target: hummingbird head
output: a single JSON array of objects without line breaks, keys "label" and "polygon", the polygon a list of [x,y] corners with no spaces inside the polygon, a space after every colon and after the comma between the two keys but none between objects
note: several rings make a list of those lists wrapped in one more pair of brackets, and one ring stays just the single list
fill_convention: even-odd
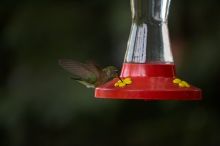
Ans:
[{"label": "hummingbird head", "polygon": [[110,78],[114,78],[118,77],[118,73],[119,75],[118,71],[120,71],[114,66],[109,66],[105,68],[104,67],[103,71],[106,72],[107,76]]}]

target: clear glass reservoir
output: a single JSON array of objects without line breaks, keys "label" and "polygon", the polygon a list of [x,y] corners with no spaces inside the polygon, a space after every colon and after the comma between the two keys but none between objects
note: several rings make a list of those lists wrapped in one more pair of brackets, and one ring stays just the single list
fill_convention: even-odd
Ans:
[{"label": "clear glass reservoir", "polygon": [[169,35],[167,23],[168,11],[169,13],[170,0],[131,0],[132,21],[131,32],[129,38],[127,49],[125,56],[125,63],[145,63],[168,64],[173,64],[173,58],[170,45]]}]

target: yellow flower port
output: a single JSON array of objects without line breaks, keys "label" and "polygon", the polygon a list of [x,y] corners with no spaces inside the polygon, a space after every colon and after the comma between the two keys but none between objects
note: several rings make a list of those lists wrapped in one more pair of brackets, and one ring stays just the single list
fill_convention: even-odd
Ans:
[{"label": "yellow flower port", "polygon": [[127,86],[125,85],[129,85],[133,83],[132,82],[131,78],[124,78],[126,79],[119,80],[113,85],[116,87],[117,87],[121,88]]},{"label": "yellow flower port", "polygon": [[178,84],[178,86],[184,88],[184,87],[189,88],[191,86],[185,81],[180,80],[182,79],[177,78],[173,80],[174,85],[175,84]]}]

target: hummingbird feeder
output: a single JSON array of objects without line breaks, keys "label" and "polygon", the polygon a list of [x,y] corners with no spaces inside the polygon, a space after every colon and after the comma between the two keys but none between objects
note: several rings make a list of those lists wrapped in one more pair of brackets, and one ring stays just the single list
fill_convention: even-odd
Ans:
[{"label": "hummingbird feeder", "polygon": [[127,99],[159,100],[201,100],[201,90],[189,84],[185,81],[183,81],[176,76],[175,67],[171,50],[168,30],[167,21],[168,13],[170,4],[170,0],[131,0],[132,22],[131,30],[128,42],[127,49],[122,69],[120,76],[121,79],[116,78],[96,88],[95,93],[95,98]]}]

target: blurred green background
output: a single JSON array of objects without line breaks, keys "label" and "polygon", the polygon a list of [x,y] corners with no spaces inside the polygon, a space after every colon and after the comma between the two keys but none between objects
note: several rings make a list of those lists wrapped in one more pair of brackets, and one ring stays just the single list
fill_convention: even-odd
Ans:
[{"label": "blurred green background", "polygon": [[93,90],[85,88],[69,79],[69,74],[60,68],[57,63],[58,58],[72,58],[79,61],[94,60],[102,66],[113,64],[121,68],[130,29],[131,22],[130,5],[129,0],[34,0],[30,1],[24,0],[17,1],[13,0],[0,0],[0,146],[68,146],[72,145],[77,146],[138,146],[157,146],[161,145],[184,146],[215,146],[220,145],[219,91],[220,87],[220,47],[220,0],[173,0],[170,11],[169,22],[170,33],[174,56],[178,74],[182,78],[203,89],[203,101],[161,101],[153,102],[94,99]]}]

